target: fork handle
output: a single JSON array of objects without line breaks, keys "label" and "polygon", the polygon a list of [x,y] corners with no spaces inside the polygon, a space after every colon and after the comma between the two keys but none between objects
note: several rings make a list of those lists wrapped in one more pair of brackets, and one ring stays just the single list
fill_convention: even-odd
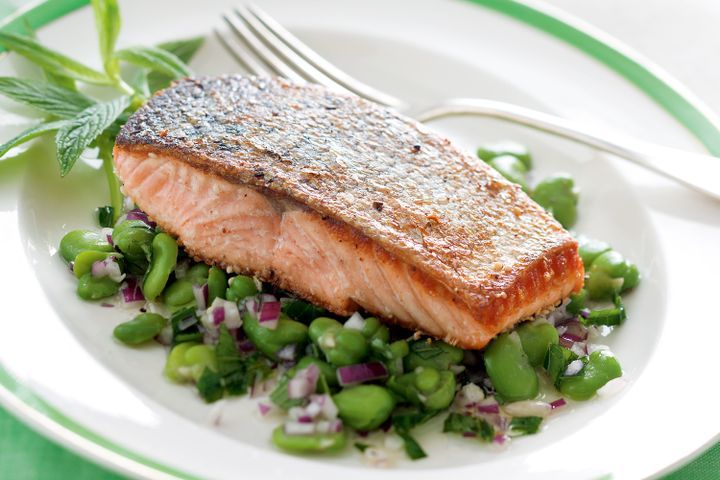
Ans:
[{"label": "fork handle", "polygon": [[596,130],[579,122],[571,121],[552,115],[507,103],[483,99],[460,98],[449,100],[409,115],[422,122],[450,116],[471,115],[500,119],[557,135],[598,149],[628,160],[683,184],[692,189],[720,200],[720,158],[641,141],[615,133]]}]

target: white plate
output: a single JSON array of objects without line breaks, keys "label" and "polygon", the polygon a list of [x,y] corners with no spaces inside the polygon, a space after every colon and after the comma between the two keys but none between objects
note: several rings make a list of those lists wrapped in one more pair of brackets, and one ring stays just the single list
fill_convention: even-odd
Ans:
[{"label": "white plate", "polygon": [[[111,340],[111,329],[130,314],[81,302],[74,295],[75,281],[54,253],[64,231],[93,225],[92,208],[107,202],[103,175],[89,163],[79,164],[68,177],[60,181],[50,146],[39,144],[20,157],[0,162],[0,250],[4,269],[0,284],[5,309],[0,321],[0,399],[9,409],[60,442],[111,467],[142,477],[256,478],[437,478],[444,474],[462,478],[637,478],[657,474],[713,442],[720,430],[715,350],[720,328],[714,304],[720,260],[716,249],[720,239],[719,205],[646,172],[563,141],[495,122],[467,118],[439,122],[435,126],[470,149],[485,141],[510,138],[529,144],[537,159],[536,176],[563,169],[572,173],[582,189],[579,231],[608,241],[638,263],[645,278],[640,288],[626,299],[630,319],[609,341],[623,365],[629,385],[618,396],[582,403],[550,420],[541,435],[520,439],[502,452],[462,438],[430,433],[437,425],[424,426],[419,436],[431,457],[418,462],[400,461],[394,470],[369,472],[353,451],[342,457],[298,458],[274,451],[268,439],[275,422],[258,417],[255,402],[243,398],[227,402],[219,428],[208,423],[213,407],[204,405],[190,389],[169,384],[160,375],[165,353],[159,348],[128,349]],[[641,137],[691,149],[701,148],[696,138],[640,89],[585,53],[593,44],[562,29],[548,17],[521,3],[479,0],[502,11],[458,1],[335,2],[323,0],[290,3],[267,0],[260,5],[331,60],[371,84],[408,99],[477,96],[505,100],[618,129]],[[165,1],[123,1],[123,45],[144,44],[208,33],[221,12],[236,2]],[[87,7],[61,19],[39,32],[43,41],[86,62],[99,65]],[[684,95],[668,87],[660,100],[709,145],[718,145],[720,132]],[[238,70],[211,36],[193,64],[196,72],[212,74]],[[623,64],[626,58],[616,52],[604,60],[628,73],[653,94],[666,84],[641,66]],[[2,139],[9,135],[18,107],[6,103]],[[0,64],[3,76],[28,67],[12,56]],[[552,35],[579,42],[580,50]],[[548,32],[531,26],[539,22]]]}]

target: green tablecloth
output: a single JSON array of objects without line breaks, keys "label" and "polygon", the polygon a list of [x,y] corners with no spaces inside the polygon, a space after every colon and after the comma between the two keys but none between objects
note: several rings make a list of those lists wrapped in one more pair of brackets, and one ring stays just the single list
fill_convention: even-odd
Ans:
[{"label": "green tablecloth", "polygon": [[[24,480],[45,479],[68,479],[79,480],[90,479],[94,480],[109,479],[113,480],[123,478],[80,457],[29,429],[2,408],[0,408],[0,479]],[[675,480],[696,479],[709,480],[720,479],[720,443],[714,446],[688,465],[667,476],[663,480]],[[21,6],[33,0],[0,0],[0,20],[15,11]]]}]

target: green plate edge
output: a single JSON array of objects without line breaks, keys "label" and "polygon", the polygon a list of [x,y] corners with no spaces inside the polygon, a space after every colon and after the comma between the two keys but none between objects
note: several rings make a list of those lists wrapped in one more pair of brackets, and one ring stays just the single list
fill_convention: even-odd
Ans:
[{"label": "green plate edge", "polygon": [[[689,98],[671,85],[672,80],[662,78],[649,67],[618,48],[610,45],[566,19],[558,18],[558,12],[553,12],[548,8],[531,1],[513,0],[464,0],[471,3],[491,9],[529,25],[562,40],[599,61],[629,81],[664,109],[704,145],[711,154],[720,156],[720,122],[704,111],[710,111],[695,100]],[[0,364],[0,387],[27,406],[44,416],[47,421],[59,425],[74,434],[132,462],[176,478],[195,480],[197,477],[158,463],[148,458],[127,449],[91,431],[63,414],[41,398],[18,382]],[[90,0],[40,0],[31,3],[0,21],[0,30],[9,32],[24,33],[28,25],[35,30],[90,3]],[[105,461],[122,469],[133,471],[132,464],[117,465],[116,461],[106,458]]]}]

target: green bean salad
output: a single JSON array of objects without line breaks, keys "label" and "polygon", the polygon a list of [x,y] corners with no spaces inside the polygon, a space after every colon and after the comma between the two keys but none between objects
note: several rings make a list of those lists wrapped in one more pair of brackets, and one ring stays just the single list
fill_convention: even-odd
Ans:
[{"label": "green bean salad", "polygon": [[[277,448],[294,453],[340,452],[352,444],[371,463],[386,465],[403,450],[413,461],[427,456],[420,441],[413,437],[413,429],[436,417],[444,417],[442,431],[471,441],[503,445],[514,437],[538,433],[544,420],[571,402],[589,400],[612,380],[623,376],[619,362],[600,341],[627,318],[620,294],[639,284],[638,268],[608,244],[579,236],[579,250],[586,269],[585,287],[546,315],[540,315],[498,336],[482,351],[464,351],[452,345],[391,326],[361,312],[344,319],[249,276],[229,274],[217,267],[194,261],[142,211],[132,208],[117,220],[112,229],[71,231],[61,239],[59,252],[77,278],[77,296],[112,307],[120,302],[137,309],[137,315],[114,328],[114,339],[130,347],[153,342],[168,352],[162,375],[172,383],[193,385],[202,400],[209,403],[228,397],[248,394],[257,399],[260,415],[284,419],[273,431],[270,439]],[[505,142],[480,148],[477,155],[525,190],[568,229],[577,219],[578,195],[571,176],[554,174],[531,188],[526,177],[532,165],[530,152],[520,145]]]}]

